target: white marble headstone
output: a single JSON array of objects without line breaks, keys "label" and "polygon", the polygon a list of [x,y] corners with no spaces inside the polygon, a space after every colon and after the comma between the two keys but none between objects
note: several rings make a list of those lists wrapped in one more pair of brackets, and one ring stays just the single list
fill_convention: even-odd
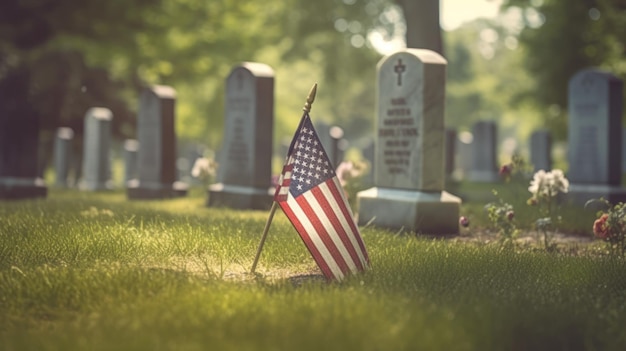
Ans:
[{"label": "white marble headstone", "polygon": [[377,120],[374,169],[375,173],[374,186],[357,194],[357,200],[359,209],[358,220],[359,225],[369,224],[382,227],[428,234],[450,234],[459,232],[458,219],[461,199],[444,191],[445,179],[444,163],[445,135],[444,119],[446,60],[436,52],[420,49],[406,49],[383,58],[378,64],[377,105]]},{"label": "white marble headstone", "polygon": [[444,187],[444,121],[445,75],[446,62],[443,57],[431,51],[414,49],[410,49],[388,56],[378,64],[378,117],[375,162],[375,183],[382,187],[431,191],[441,191]]}]

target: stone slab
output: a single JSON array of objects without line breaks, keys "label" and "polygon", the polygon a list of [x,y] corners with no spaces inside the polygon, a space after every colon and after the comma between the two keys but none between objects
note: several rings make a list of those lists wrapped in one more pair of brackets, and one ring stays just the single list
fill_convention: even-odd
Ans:
[{"label": "stone slab", "polygon": [[626,188],[619,186],[596,184],[570,184],[569,190],[566,196],[566,200],[572,204],[578,206],[584,206],[586,202],[592,199],[598,199],[602,197],[606,200],[613,204],[616,204],[622,202],[626,203]]},{"label": "stone slab", "polygon": [[239,186],[229,185],[220,183],[209,185],[209,193],[207,203],[208,207],[223,207],[244,209],[267,210],[271,207],[273,199],[274,192],[272,188],[265,190]]},{"label": "stone slab", "polygon": [[444,191],[436,192],[427,192],[375,187],[358,193],[358,200],[359,216],[358,225],[370,224],[379,227],[394,229],[400,229],[421,234],[435,235],[458,234],[461,199]]}]

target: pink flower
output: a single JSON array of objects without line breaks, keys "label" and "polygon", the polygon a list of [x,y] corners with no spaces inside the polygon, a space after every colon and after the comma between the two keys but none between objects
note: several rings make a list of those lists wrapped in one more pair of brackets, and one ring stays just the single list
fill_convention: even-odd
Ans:
[{"label": "pink flower", "polygon": [[280,175],[272,175],[271,178],[271,185],[274,187],[278,187],[279,184],[278,184],[280,177]]},{"label": "pink flower", "polygon": [[610,230],[607,222],[608,218],[608,214],[604,214],[594,222],[593,227],[593,231],[595,236],[602,239],[606,239],[610,237]]},{"label": "pink flower", "polygon": [[468,227],[470,223],[469,219],[467,217],[463,216],[461,216],[459,220],[459,224],[463,227]]}]

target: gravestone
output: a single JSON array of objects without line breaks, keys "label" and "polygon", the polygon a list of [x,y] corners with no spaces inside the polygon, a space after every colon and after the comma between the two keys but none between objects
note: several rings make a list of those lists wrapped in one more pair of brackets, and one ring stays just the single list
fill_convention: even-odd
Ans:
[{"label": "gravestone", "polygon": [[177,181],[176,175],[176,149],[175,114],[176,91],[172,87],[160,85],[156,85],[144,89],[140,96],[137,131],[139,145],[138,156],[138,179],[127,184],[127,195],[129,199],[157,199],[179,197],[187,195],[187,184]]},{"label": "gravestone", "polygon": [[471,167],[468,173],[467,180],[475,182],[494,182],[499,180],[497,160],[497,128],[495,122],[491,121],[478,121],[473,126],[472,132],[473,136],[472,149],[472,162]]},{"label": "gravestone", "polygon": [[585,69],[577,73],[570,79],[568,87],[568,111],[569,115],[568,132],[568,152],[569,170],[567,176],[570,182],[570,191],[567,197],[576,203],[584,203],[589,199],[602,197],[613,203],[626,200],[626,191],[621,186],[623,88],[623,82],[618,78],[610,73],[595,69]]},{"label": "gravestone", "polygon": [[67,127],[61,127],[57,129],[54,145],[54,160],[55,178],[56,176],[55,186],[64,188],[68,187],[68,178],[71,164],[73,163],[73,152],[72,144],[74,136],[74,133],[72,129]]},{"label": "gravestone", "polygon": [[455,170],[453,176],[454,179],[459,180],[466,180],[470,171],[472,167],[473,159],[473,134],[469,131],[463,131],[458,133],[456,150],[458,156],[455,161]]},{"label": "gravestone", "polygon": [[137,168],[138,158],[139,142],[135,139],[126,139],[123,144],[124,152],[124,163],[125,167],[124,174],[124,182],[128,187],[129,181],[132,186],[132,181],[138,179],[138,166]]},{"label": "gravestone", "polygon": [[453,234],[459,232],[460,198],[443,191],[445,182],[444,165],[445,132],[444,117],[446,60],[439,54],[429,50],[417,49],[406,49],[383,58],[377,65],[377,92],[378,120],[376,132],[374,172],[374,187],[358,193],[357,198],[359,210],[358,220],[361,225],[368,223],[382,227],[395,229],[402,228],[409,231],[428,234]]},{"label": "gravestone", "polygon": [[96,107],[88,110],[85,116],[83,143],[83,179],[80,185],[80,189],[91,191],[109,190],[112,189],[110,162],[111,136],[111,126],[113,115],[109,109],[101,107]]},{"label": "gravestone", "polygon": [[274,73],[271,67],[261,63],[245,62],[232,69],[226,80],[225,129],[217,176],[217,183],[209,186],[208,207],[228,207],[240,209],[267,209],[272,205],[273,192],[271,182],[274,100]]},{"label": "gravestone", "polygon": [[530,147],[530,161],[533,166],[535,173],[539,170],[551,171],[552,167],[552,139],[549,131],[545,130],[537,130],[531,134]]},{"label": "gravestone", "polygon": [[29,86],[30,76],[26,71],[15,71],[9,73],[0,80],[0,199],[21,199],[47,197],[47,189],[42,178],[38,177],[39,113],[32,106]]}]

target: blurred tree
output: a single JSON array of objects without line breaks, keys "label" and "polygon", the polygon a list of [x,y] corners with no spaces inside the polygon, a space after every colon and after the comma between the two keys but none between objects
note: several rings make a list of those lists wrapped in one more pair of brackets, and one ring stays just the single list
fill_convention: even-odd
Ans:
[{"label": "blurred tree", "polygon": [[443,48],[440,21],[440,0],[396,0],[398,4],[402,7],[405,19],[406,27],[406,39],[407,47],[414,48],[423,48],[435,51],[443,55]]},{"label": "blurred tree", "polygon": [[567,84],[570,77],[581,69],[591,67],[600,67],[608,70],[626,80],[626,56],[624,51],[626,47],[626,2],[622,0],[587,0],[581,1],[559,0],[505,0],[504,8],[519,8],[525,25],[519,37],[520,42],[528,52],[525,63],[530,74],[534,79],[534,83],[520,98],[529,100],[541,107],[544,112],[546,124],[558,139],[564,139],[566,131]]},{"label": "blurred tree", "polygon": [[[428,30],[427,42],[440,42],[437,0],[322,0],[314,2],[302,0],[270,0],[262,2],[231,0],[129,0],[124,2],[91,0],[41,0],[35,1],[5,0],[0,3],[0,80],[8,71],[23,68],[31,72],[31,85],[37,95],[37,107],[44,117],[42,127],[49,132],[62,125],[72,127],[80,134],[85,110],[95,105],[108,107],[114,112],[113,133],[118,138],[133,137],[138,90],[146,84],[165,84],[174,86],[179,92],[177,130],[181,138],[208,141],[213,147],[220,144],[223,124],[224,79],[232,66],[242,61],[265,61],[277,70],[277,107],[277,129],[293,131],[293,111],[298,111],[312,83],[320,82],[320,94],[315,107],[320,118],[342,125],[350,139],[371,131],[374,119],[375,66],[380,56],[370,39],[373,32],[388,38],[396,37],[408,26],[407,38],[420,37],[413,27],[427,21],[430,29],[436,21],[437,30]],[[401,6],[411,19],[403,22]]]}]

